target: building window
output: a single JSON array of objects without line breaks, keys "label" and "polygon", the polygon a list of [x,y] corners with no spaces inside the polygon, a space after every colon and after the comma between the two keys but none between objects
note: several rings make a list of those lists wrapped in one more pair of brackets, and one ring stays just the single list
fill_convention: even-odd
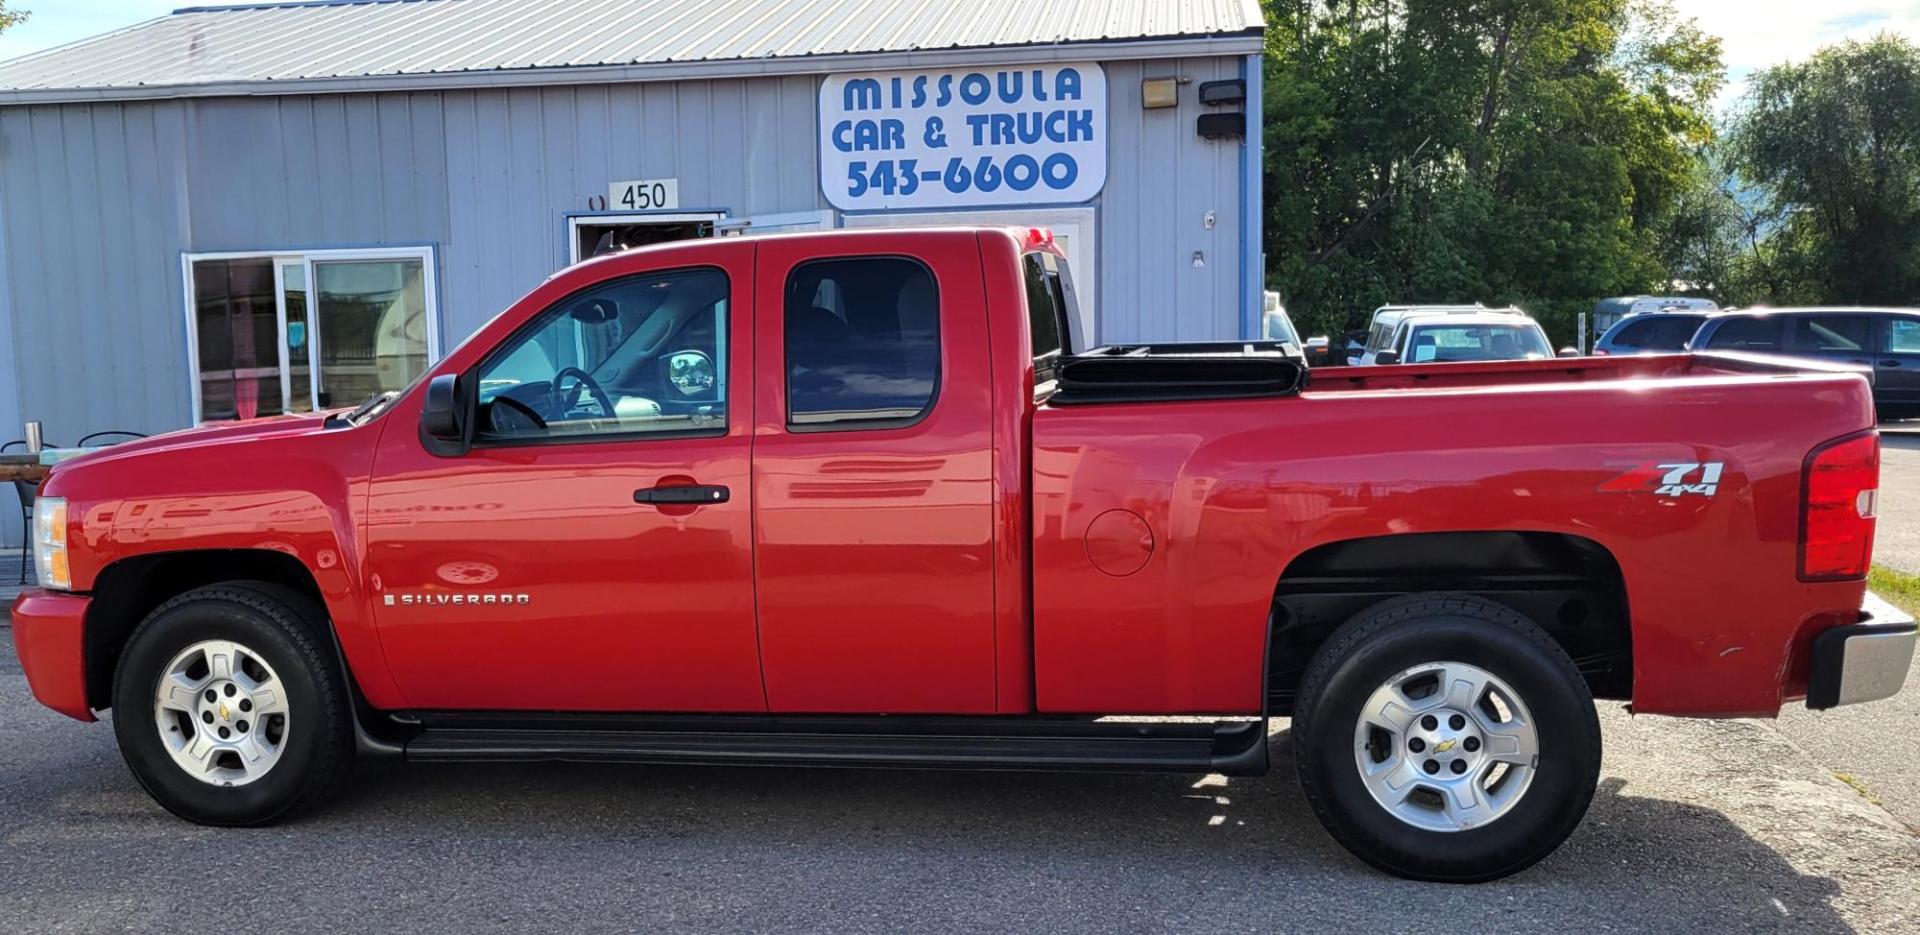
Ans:
[{"label": "building window", "polygon": [[939,372],[938,297],[933,274],[919,261],[898,257],[866,257],[809,262],[795,269],[786,282],[785,331],[789,425],[812,427],[884,427],[918,419],[932,406]]},{"label": "building window", "polygon": [[351,406],[379,393],[402,389],[424,374],[440,348],[431,248],[388,250],[189,255],[186,259],[193,405],[195,422],[230,420]]}]

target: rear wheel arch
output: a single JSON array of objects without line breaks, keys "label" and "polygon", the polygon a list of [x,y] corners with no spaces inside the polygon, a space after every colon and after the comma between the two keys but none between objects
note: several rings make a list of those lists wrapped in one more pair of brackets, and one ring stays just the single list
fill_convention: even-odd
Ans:
[{"label": "rear wheel arch", "polygon": [[1532,531],[1465,531],[1459,532],[1393,534],[1325,542],[1297,555],[1275,583],[1266,665],[1269,706],[1277,716],[1291,712],[1302,675],[1317,649],[1340,625],[1384,601],[1412,594],[1440,592],[1474,595],[1508,607],[1545,629],[1577,664],[1596,698],[1631,699],[1633,687],[1631,615],[1621,567],[1610,551],[1596,540],[1564,533]]}]

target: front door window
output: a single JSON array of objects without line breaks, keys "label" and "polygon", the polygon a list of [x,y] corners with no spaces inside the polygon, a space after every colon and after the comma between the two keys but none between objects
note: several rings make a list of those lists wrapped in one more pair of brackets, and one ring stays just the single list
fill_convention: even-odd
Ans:
[{"label": "front door window", "polygon": [[194,340],[190,352],[194,375],[195,422],[231,420],[353,406],[376,394],[404,388],[424,373],[438,349],[431,252],[424,248],[379,251],[321,251],[303,254],[190,257],[189,302]]}]

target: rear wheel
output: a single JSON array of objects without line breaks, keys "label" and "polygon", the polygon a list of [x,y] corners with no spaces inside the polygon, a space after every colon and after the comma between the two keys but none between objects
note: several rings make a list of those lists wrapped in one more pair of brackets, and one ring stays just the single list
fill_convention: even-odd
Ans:
[{"label": "rear wheel", "polygon": [[1552,637],[1510,608],[1474,596],[1443,594],[1402,597],[1373,606],[1337,630],[1320,649],[1302,681],[1294,724],[1299,774],[1308,800],[1331,835],[1360,858],[1390,873],[1417,879],[1458,882],[1487,880],[1517,872],[1551,853],[1579,825],[1598,781],[1601,741],[1598,720],[1586,682]]},{"label": "rear wheel", "polygon": [[123,756],[137,780],[164,808],[187,820],[214,825],[258,825],[286,817],[325,798],[345,779],[352,762],[351,708],[344,675],[326,640],[323,612],[309,599],[283,586],[255,583],[213,585],[180,595],[153,611],[134,632],[115,672],[114,725]]}]

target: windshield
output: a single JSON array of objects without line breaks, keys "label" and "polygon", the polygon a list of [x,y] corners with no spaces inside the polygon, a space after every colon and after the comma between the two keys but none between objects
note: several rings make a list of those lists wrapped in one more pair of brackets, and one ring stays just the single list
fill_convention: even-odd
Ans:
[{"label": "windshield", "polygon": [[1263,322],[1264,340],[1285,342],[1297,345],[1301,343],[1288,315],[1284,311],[1269,311],[1264,313]]},{"label": "windshield", "polygon": [[1543,359],[1554,356],[1544,335],[1535,324],[1436,324],[1415,327],[1404,360],[1410,363]]}]

